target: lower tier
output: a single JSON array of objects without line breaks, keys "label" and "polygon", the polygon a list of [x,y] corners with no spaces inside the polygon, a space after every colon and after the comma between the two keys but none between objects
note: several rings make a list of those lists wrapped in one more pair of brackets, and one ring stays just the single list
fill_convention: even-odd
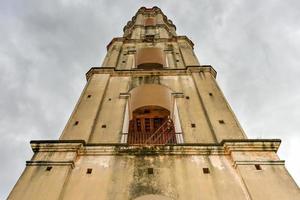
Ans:
[{"label": "lower tier", "polygon": [[32,200],[36,199],[47,200],[63,199],[120,200],[200,200],[240,200],[264,200],[268,199],[277,200],[286,200],[300,199],[300,190],[284,166],[284,161],[280,160],[276,153],[281,140],[248,140],[225,140],[218,144],[190,144],[155,146],[130,146],[122,144],[87,144],[83,141],[60,140],[52,141],[31,141],[31,145],[34,152],[32,159],[26,163],[26,168],[11,192],[8,199]]}]

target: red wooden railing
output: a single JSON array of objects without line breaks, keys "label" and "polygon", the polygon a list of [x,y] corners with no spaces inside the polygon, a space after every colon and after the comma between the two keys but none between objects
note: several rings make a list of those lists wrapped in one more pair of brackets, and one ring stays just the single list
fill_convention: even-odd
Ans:
[{"label": "red wooden railing", "polygon": [[173,122],[169,117],[160,127],[153,132],[141,132],[134,130],[134,121],[130,121],[129,131],[128,136],[128,144],[150,144],[148,145],[155,144],[161,145],[168,144],[176,144],[175,128]]}]

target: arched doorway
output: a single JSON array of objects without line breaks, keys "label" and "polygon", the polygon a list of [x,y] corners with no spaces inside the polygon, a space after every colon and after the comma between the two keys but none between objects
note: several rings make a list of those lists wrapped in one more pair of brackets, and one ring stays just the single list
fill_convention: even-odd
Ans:
[{"label": "arched doorway", "polygon": [[173,123],[173,117],[174,115],[173,110],[174,104],[174,100],[172,96],[172,90],[164,86],[156,84],[144,84],[134,88],[130,91],[128,107],[128,122],[128,133],[125,141],[129,144],[136,144],[140,145],[145,144],[154,145],[175,144],[176,142],[175,127]]},{"label": "arched doorway", "polygon": [[132,118],[129,123],[128,144],[175,144],[176,142],[175,130],[173,122],[170,116],[170,111],[162,107],[158,106],[145,106],[135,109],[132,114]]}]

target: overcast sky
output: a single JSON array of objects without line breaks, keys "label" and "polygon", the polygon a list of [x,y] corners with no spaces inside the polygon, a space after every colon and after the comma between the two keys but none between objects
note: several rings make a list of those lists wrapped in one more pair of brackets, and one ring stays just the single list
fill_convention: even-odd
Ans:
[{"label": "overcast sky", "polygon": [[280,159],[286,160],[286,167],[300,185],[300,170],[299,150],[300,138],[299,134],[300,116],[300,0],[230,0],[206,0],[182,1],[168,0],[160,1],[116,0],[112,1],[96,0],[53,0],[49,1],[33,0],[0,0],[0,68],[1,72],[0,85],[1,90],[0,107],[0,136],[1,140],[0,151],[1,166],[0,175],[0,199],[5,199],[25,167],[25,162],[33,155],[28,141],[43,139],[58,139],[86,82],[85,73],[93,66],[99,66],[106,52],[106,46],[113,37],[122,36],[122,28],[141,6],[151,7],[157,4],[175,24],[179,35],[186,35],[195,43],[195,51],[201,64],[210,64],[218,71],[217,79],[236,115],[249,138],[281,138],[282,142],[279,152]]}]

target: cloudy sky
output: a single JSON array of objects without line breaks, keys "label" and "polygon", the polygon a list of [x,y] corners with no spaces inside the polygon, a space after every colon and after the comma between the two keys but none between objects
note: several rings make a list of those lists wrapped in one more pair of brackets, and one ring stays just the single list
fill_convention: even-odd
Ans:
[{"label": "cloudy sky", "polygon": [[296,0],[230,0],[204,0],[184,1],[166,0],[162,1],[112,0],[53,0],[49,1],[31,0],[0,0],[0,68],[1,72],[0,85],[1,90],[0,107],[0,137],[1,141],[0,152],[1,165],[0,176],[0,199],[5,199],[25,167],[25,161],[30,159],[32,155],[29,141],[39,139],[57,139],[61,132],[85,84],[85,73],[93,66],[99,66],[106,52],[106,46],[114,36],[122,36],[122,28],[141,6],[152,7],[158,5],[175,24],[179,35],[187,35],[195,44],[195,50],[202,64],[211,64],[218,72],[217,79],[227,98],[249,138],[281,138],[282,142],[279,152],[280,159],[286,160],[286,167],[300,185],[300,162],[297,147],[300,143],[299,129],[300,121],[300,2]]}]

